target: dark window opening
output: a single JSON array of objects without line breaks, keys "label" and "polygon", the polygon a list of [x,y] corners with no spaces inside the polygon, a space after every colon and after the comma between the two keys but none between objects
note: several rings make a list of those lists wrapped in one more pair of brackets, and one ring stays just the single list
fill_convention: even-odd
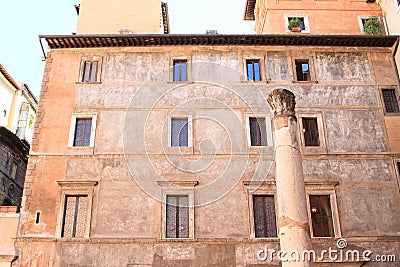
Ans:
[{"label": "dark window opening", "polygon": [[298,18],[300,21],[301,22],[300,27],[301,31],[304,31],[305,29],[305,21],[304,23],[305,18],[303,17],[288,17],[288,23],[293,19],[294,19]]},{"label": "dark window opening", "polygon": [[75,129],[74,140],[73,146],[90,146],[90,142],[92,123],[92,118],[77,118],[76,121]]},{"label": "dark window opening", "polygon": [[187,147],[188,145],[188,119],[186,118],[172,118],[171,121],[171,146],[176,147]]},{"label": "dark window opening", "polygon": [[319,146],[320,144],[318,127],[317,118],[309,118],[303,117],[302,120],[303,131],[305,146]]},{"label": "dark window opening", "polygon": [[85,236],[87,220],[88,196],[86,195],[68,195],[65,197],[65,201],[64,210],[61,237],[84,238]]},{"label": "dark window opening", "polygon": [[189,238],[189,200],[188,195],[168,195],[166,201],[167,199],[166,208],[166,238]]},{"label": "dark window opening", "polygon": [[40,222],[40,212],[36,212],[35,220],[35,224],[39,224]]},{"label": "dark window opening", "polygon": [[173,63],[173,81],[187,81],[187,60],[174,60]]},{"label": "dark window opening", "polygon": [[310,195],[309,197],[312,222],[313,236],[316,237],[334,237],[333,221],[332,217],[332,213],[330,201],[330,195]]},{"label": "dark window opening", "polygon": [[400,161],[398,162],[397,163],[397,168],[399,176],[400,176]]},{"label": "dark window opening", "polygon": [[386,112],[389,113],[396,113],[400,112],[399,108],[399,104],[397,98],[396,92],[395,89],[382,89],[382,94]]},{"label": "dark window opening", "polygon": [[82,77],[82,82],[96,82],[97,74],[98,61],[85,61],[84,64],[83,76]]},{"label": "dark window opening", "polygon": [[258,60],[246,60],[247,72],[247,80],[252,81],[259,81],[261,80],[260,71],[260,61]]},{"label": "dark window opening", "polygon": [[253,198],[254,223],[255,235],[256,238],[262,238],[266,237],[272,238],[277,237],[277,230],[275,209],[274,196],[272,195],[254,195]]},{"label": "dark window opening", "polygon": [[250,132],[250,136],[251,146],[267,146],[267,142],[266,123],[265,118],[260,118],[250,117],[249,120]]},{"label": "dark window opening", "polygon": [[297,81],[311,81],[309,61],[307,60],[295,60],[296,71],[296,75]]}]

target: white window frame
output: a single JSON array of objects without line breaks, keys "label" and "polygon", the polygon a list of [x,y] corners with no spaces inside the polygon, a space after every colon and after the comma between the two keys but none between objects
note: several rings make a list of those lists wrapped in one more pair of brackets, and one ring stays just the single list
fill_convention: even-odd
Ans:
[{"label": "white window frame", "polygon": [[176,146],[172,147],[172,119],[187,119],[188,123],[188,146],[186,147],[193,147],[193,118],[192,114],[187,114],[189,115],[169,115],[168,118],[168,132],[167,136],[168,140],[168,147],[177,148],[184,148],[180,146]]},{"label": "white window frame", "polygon": [[62,232],[62,226],[64,218],[64,213],[66,197],[68,195],[87,195],[88,198],[86,220],[86,225],[84,238],[89,238],[90,234],[91,220],[93,205],[93,200],[95,192],[95,186],[99,183],[96,181],[56,181],[60,187],[59,213],[57,218],[56,237],[61,238]]},{"label": "white window frame", "polygon": [[[336,195],[335,186],[338,185],[338,182],[333,182],[329,183],[306,183],[305,185],[306,193],[307,209],[309,220],[310,233],[312,238],[321,238],[328,239],[337,238],[341,237],[341,232],[339,216],[337,204],[337,200]],[[333,225],[334,233],[334,237],[314,237],[313,232],[310,202],[309,197],[311,195],[330,195],[330,201],[332,216]]]},{"label": "white window frame", "polygon": [[[272,147],[273,145],[272,120],[270,114],[254,114],[246,113],[246,131],[247,145],[250,147]],[[250,118],[264,118],[265,120],[267,139],[267,146],[251,146],[251,142],[250,125]]]},{"label": "white window frame", "polygon": [[[77,148],[94,147],[95,141],[96,126],[97,118],[97,113],[73,113],[72,116],[70,125],[70,129],[68,143],[68,147],[73,148]],[[90,138],[90,142],[89,146],[74,146],[74,140],[76,124],[77,119],[86,119],[84,118],[92,119],[91,131]]]},{"label": "white window frame", "polygon": [[[186,83],[192,81],[192,68],[191,70],[192,65],[191,63],[192,61],[191,56],[184,55],[180,56],[176,56],[174,55],[169,57],[169,74],[168,81],[172,83]],[[174,81],[174,61],[178,61],[180,60],[186,60],[187,67],[186,70],[186,81]]]},{"label": "white window frame", "polygon": [[363,19],[366,20],[364,19],[375,18],[379,20],[377,21],[379,21],[382,32],[382,33],[384,32],[384,28],[382,24],[381,19],[379,16],[358,16],[358,20],[360,28],[360,32],[363,34],[367,34],[364,32],[364,28]]},{"label": "white window frame", "polygon": [[[278,220],[279,216],[278,211],[276,193],[276,186],[274,181],[268,182],[270,181],[243,181],[243,185],[246,187],[246,191],[248,200],[248,204],[250,233],[250,237],[259,240],[278,240]],[[262,238],[255,237],[255,228],[253,198],[254,195],[274,195],[275,213],[277,230],[277,237],[260,237]]]},{"label": "white window frame", "polygon": [[[242,57],[242,66],[241,66],[243,74],[241,78],[242,82],[247,82],[262,83],[266,83],[267,81],[266,69],[265,64],[265,55],[255,52],[256,53],[246,52]],[[260,81],[256,81],[248,80],[247,71],[247,60],[259,60],[260,72]]]},{"label": "white window frame", "polygon": [[[195,186],[197,186],[199,182],[197,181],[157,181],[157,183],[161,188],[162,195],[161,212],[162,216],[161,217],[161,236],[160,234],[161,239],[176,240],[181,240],[194,239],[195,237]],[[166,218],[167,220],[166,212],[167,196],[173,196],[175,195],[187,195],[189,203],[189,223],[188,227],[189,227],[188,231],[189,233],[188,238],[166,238]]]},{"label": "white window frame", "polygon": [[301,33],[310,33],[310,28],[309,24],[308,15],[306,14],[284,14],[284,20],[286,32],[290,32],[292,31],[288,29],[289,19],[290,18],[303,18],[304,20],[304,22],[305,30],[302,30]]},{"label": "white window frame", "polygon": [[[316,154],[325,153],[326,151],[326,142],[324,126],[323,122],[322,113],[320,112],[299,112],[298,115],[299,134],[300,136],[301,146],[305,154]],[[320,145],[318,146],[306,146],[305,144],[302,119],[305,118],[316,118],[317,120],[318,132]]]},{"label": "white window frame", "polygon": [[[94,55],[95,56],[84,56],[81,58],[79,74],[77,83],[88,84],[94,84],[101,83],[102,68],[103,62],[103,57]],[[97,64],[96,77],[95,82],[83,82],[84,71],[85,69],[85,63],[88,61],[96,61],[99,63]]]}]

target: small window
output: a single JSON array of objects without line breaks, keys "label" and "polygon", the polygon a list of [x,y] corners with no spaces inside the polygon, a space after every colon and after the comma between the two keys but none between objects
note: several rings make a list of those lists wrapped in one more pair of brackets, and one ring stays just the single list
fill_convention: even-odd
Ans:
[{"label": "small window", "polygon": [[277,230],[275,210],[274,195],[253,195],[253,204],[254,222],[255,238],[277,238]]},{"label": "small window", "polygon": [[296,19],[296,18],[300,20],[301,23],[300,26],[301,31],[304,31],[306,29],[305,24],[305,17],[287,17],[287,22],[289,23],[292,19]]},{"label": "small window", "polygon": [[13,179],[15,179],[17,175],[18,164],[16,162],[12,162],[10,170],[10,177]]},{"label": "small window", "polygon": [[284,14],[284,20],[286,31],[287,32],[291,32],[291,29],[289,29],[289,24],[291,20],[296,20],[296,17],[300,22],[300,32],[303,33],[310,33],[310,28],[309,24],[308,15],[306,14]]},{"label": "small window", "polygon": [[92,118],[78,118],[76,119],[75,130],[73,146],[90,146],[91,135],[92,127]]},{"label": "small window", "polygon": [[3,116],[6,117],[7,115],[7,111],[5,109],[3,112]]},{"label": "small window", "polygon": [[252,81],[261,81],[260,68],[260,60],[246,60],[247,74],[247,80]]},{"label": "small window", "polygon": [[251,146],[267,146],[266,122],[265,117],[249,117],[250,138],[250,142]]},{"label": "small window", "polygon": [[310,210],[312,222],[312,229],[314,237],[334,237],[334,228],[333,224],[331,204],[330,199],[330,195],[309,195]]},{"label": "small window", "polygon": [[399,107],[399,102],[398,102],[396,93],[395,89],[382,89],[382,95],[384,103],[386,113],[396,113],[400,112]]},{"label": "small window", "polygon": [[309,64],[309,60],[306,59],[302,60],[297,60],[296,58],[295,62],[296,72],[296,77],[297,81],[311,81],[310,68]]},{"label": "small window", "polygon": [[65,195],[65,202],[63,218],[61,234],[61,237],[80,238],[84,238],[85,236],[87,224],[88,195]]},{"label": "small window", "polygon": [[315,117],[302,117],[302,124],[303,128],[304,142],[305,146],[320,146],[320,142],[318,126],[317,118]]},{"label": "small window", "polygon": [[85,61],[83,67],[82,83],[83,82],[95,82],[97,81],[97,77],[98,61]]},{"label": "small window", "polygon": [[382,32],[382,28],[380,20],[378,17],[364,17],[366,18],[361,18],[362,29],[363,33],[368,34],[381,34]]},{"label": "small window", "polygon": [[188,147],[189,139],[188,118],[171,118],[171,146],[176,147]]},{"label": "small window", "polygon": [[173,60],[173,81],[179,82],[186,81],[187,81],[187,60]]},{"label": "small window", "polygon": [[41,213],[42,212],[38,211],[36,213],[35,219],[35,223],[36,225],[40,223],[40,217]]},{"label": "small window", "polygon": [[167,195],[166,198],[167,203],[166,204],[166,238],[189,238],[189,195]]}]

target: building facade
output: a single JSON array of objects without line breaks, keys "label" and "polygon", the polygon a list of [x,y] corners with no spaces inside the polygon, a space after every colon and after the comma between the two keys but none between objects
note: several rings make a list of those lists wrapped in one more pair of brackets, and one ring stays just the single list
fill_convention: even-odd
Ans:
[{"label": "building facade", "polygon": [[244,18],[246,20],[256,20],[255,32],[258,34],[281,34],[290,32],[288,25],[291,19],[298,18],[302,21],[301,33],[310,34],[363,34],[365,29],[364,24],[370,19],[376,21],[380,28],[382,33],[385,32],[381,8],[374,1],[356,0],[347,1],[343,0],[331,1],[315,0],[317,1],[307,0],[280,0],[276,1],[270,0],[247,0]]},{"label": "building facade", "polygon": [[[186,35],[114,34],[104,35],[42,36],[49,45],[37,118],[25,186],[19,231],[16,242],[17,259],[12,266],[280,266],[309,266],[309,263],[280,263],[277,253],[282,246],[287,225],[293,225],[294,218],[281,216],[288,213],[281,204],[292,201],[301,190],[304,194],[297,206],[305,208],[303,223],[294,226],[305,232],[315,256],[315,266],[397,266],[400,258],[400,233],[399,150],[396,146],[396,135],[389,135],[386,118],[400,116],[398,96],[399,86],[392,51],[397,39],[390,36],[345,36],[249,35]],[[289,171],[292,160],[298,163],[295,184],[287,183],[286,194],[278,194],[281,169],[285,159],[275,157],[280,149],[282,123],[276,122],[279,107],[271,108],[269,100],[275,91],[294,94],[296,103],[288,101],[281,109],[294,108],[291,123],[294,141],[287,146],[297,151],[286,162]],[[328,255],[322,251],[334,249],[337,254]],[[388,262],[382,263],[375,261],[383,258]]]}]

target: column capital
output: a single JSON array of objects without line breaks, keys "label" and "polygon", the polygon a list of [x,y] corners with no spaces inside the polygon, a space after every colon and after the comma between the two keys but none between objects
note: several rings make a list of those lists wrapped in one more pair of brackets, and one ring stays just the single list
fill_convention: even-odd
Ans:
[{"label": "column capital", "polygon": [[274,89],[269,95],[267,100],[269,104],[274,112],[274,117],[283,116],[295,116],[295,98],[294,94],[290,91],[285,89]]}]

